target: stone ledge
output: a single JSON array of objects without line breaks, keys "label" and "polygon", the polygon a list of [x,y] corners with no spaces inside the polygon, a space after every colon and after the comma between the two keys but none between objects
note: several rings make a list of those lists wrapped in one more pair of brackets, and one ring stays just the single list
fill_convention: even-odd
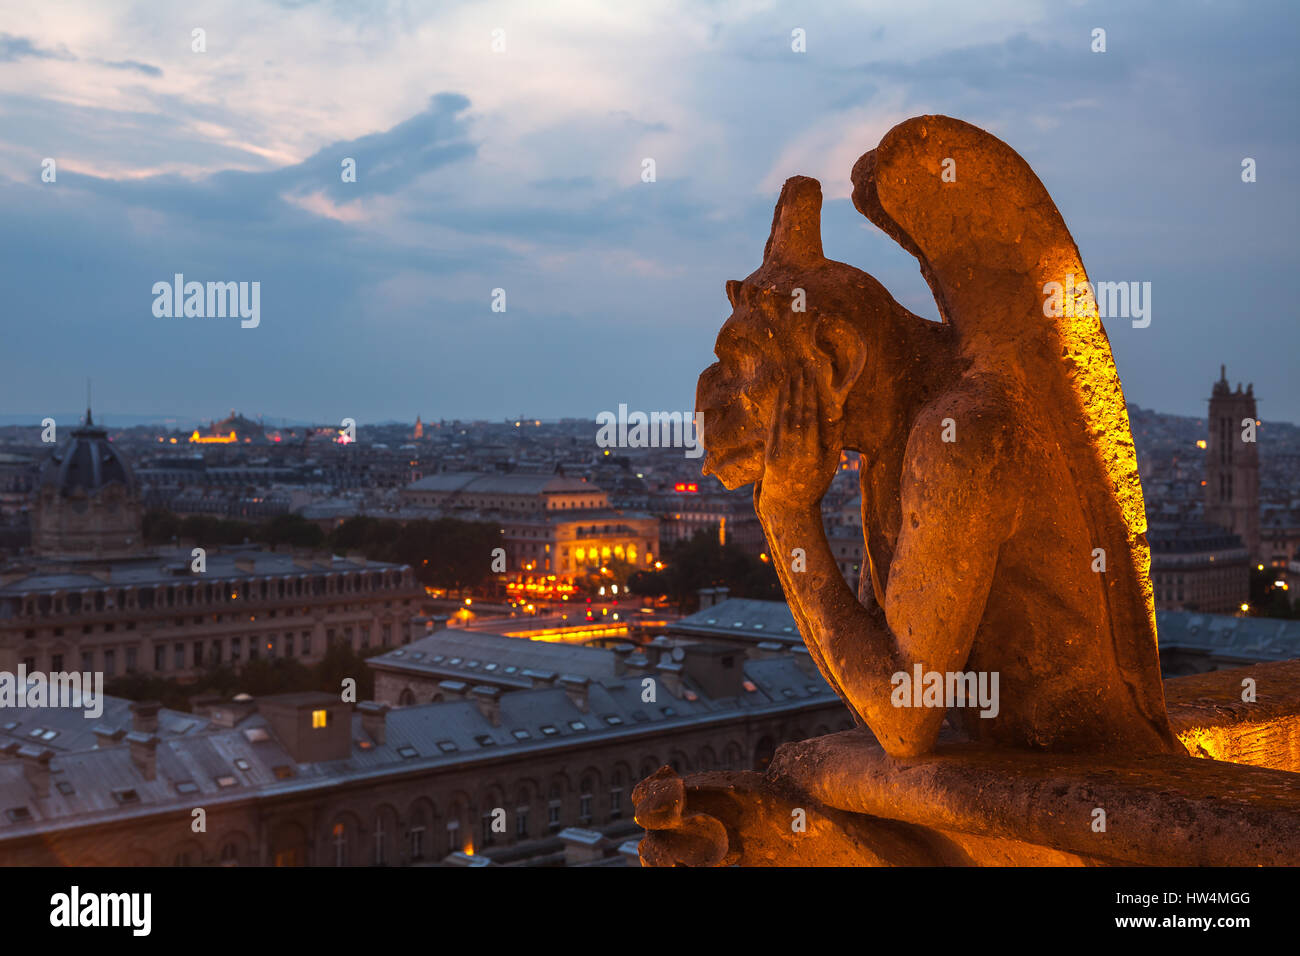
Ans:
[{"label": "stone ledge", "polygon": [[[1164,685],[1167,709],[1173,730],[1192,755],[1300,773],[1300,660],[1267,663],[1167,680]],[[1249,703],[1242,700],[1242,680],[1248,677],[1255,680],[1256,700]]]},{"label": "stone ledge", "polygon": [[[1300,775],[1279,770],[1174,756],[1134,759],[1011,752],[958,743],[943,743],[931,755],[905,760],[890,759],[866,730],[857,729],[780,747],[766,776],[803,792],[827,807],[941,831],[1030,844],[1080,856],[1085,861],[1156,865],[1300,865]],[[1099,807],[1106,811],[1106,833],[1093,832],[1093,811]]]}]

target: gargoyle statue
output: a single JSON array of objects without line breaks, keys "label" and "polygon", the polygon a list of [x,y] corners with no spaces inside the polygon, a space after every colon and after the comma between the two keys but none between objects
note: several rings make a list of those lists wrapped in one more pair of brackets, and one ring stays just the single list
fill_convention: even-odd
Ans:
[{"label": "gargoyle statue", "polygon": [[[895,705],[895,674],[997,673],[1000,699],[994,717],[960,708],[960,722],[971,739],[996,747],[1079,752],[1182,753],[1167,720],[1158,658],[1144,509],[1128,417],[1113,359],[1076,245],[1045,188],[1024,160],[999,139],[969,124],[942,116],[921,116],[896,125],[851,171],[855,207],[917,258],[943,318],[937,324],[905,310],[873,276],[824,256],[820,236],[821,185],[803,176],[785,182],[760,268],[744,280],[725,283],[732,310],[716,341],[717,362],[701,373],[697,396],[707,454],[704,467],[731,489],[753,482],[756,508],[804,641],[823,675],[890,755],[909,758],[934,748],[947,707]],[[820,504],[845,449],[861,453],[862,524],[869,569],[856,596],[842,578],[823,531]],[[1051,288],[1074,290],[1064,303],[1047,295]]]}]

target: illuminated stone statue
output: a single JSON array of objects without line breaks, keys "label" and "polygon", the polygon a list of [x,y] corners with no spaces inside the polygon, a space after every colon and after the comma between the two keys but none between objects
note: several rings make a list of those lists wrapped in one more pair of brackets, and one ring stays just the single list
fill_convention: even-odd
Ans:
[{"label": "illuminated stone statue", "polygon": [[[1052,281],[1087,291],[1084,264],[1059,213],[1029,165],[1000,140],[959,120],[927,115],[896,126],[852,170],[854,204],[917,259],[938,303],[942,324],[922,319],[902,307],[870,276],[821,253],[819,183],[796,176],[782,190],[761,268],[741,282],[726,283],[733,311],[717,339],[718,361],[700,376],[697,405],[704,417],[706,467],[731,488],[754,482],[755,504],[804,640],[826,679],[891,755],[916,755],[934,747],[947,707],[911,705],[914,674],[995,674],[1000,699],[994,717],[970,707],[957,709],[970,737],[1007,747],[1075,751],[1172,751],[1178,748],[1166,719],[1156,642],[1144,509],[1127,414],[1108,342],[1092,299],[1083,293],[1056,310],[1043,290]],[[860,451],[864,544],[869,563],[860,601],[843,581],[823,531],[819,503],[838,467],[841,449]]]},{"label": "illuminated stone statue", "polygon": [[[1161,830],[1167,798],[1195,776],[1259,770],[1190,759],[1170,726],[1159,665],[1143,500],[1123,393],[1079,252],[1048,192],[1023,159],[998,138],[950,117],[922,116],[896,126],[851,171],[855,207],[918,259],[943,321],[912,315],[867,273],[824,257],[820,235],[821,186],[812,178],[792,177],[781,192],[761,267],[746,279],[725,284],[733,311],[717,338],[717,359],[699,378],[707,470],[732,489],[753,482],[756,508],[800,632],[822,674],[865,728],[783,746],[766,772],[698,773],[684,779],[664,767],[634,792],[637,819],[649,832],[640,854],[649,865],[1196,861],[1231,858],[1235,845],[1207,849],[1205,833]],[[826,540],[819,506],[846,448],[861,453],[862,519],[867,566],[857,595],[846,585]],[[1288,860],[1300,854],[1297,830],[1283,812],[1271,820]],[[1204,803],[1224,782],[1206,781],[1185,816],[1238,813]],[[1270,780],[1288,814],[1300,805],[1294,780]],[[1240,833],[1263,819],[1248,807]]]}]

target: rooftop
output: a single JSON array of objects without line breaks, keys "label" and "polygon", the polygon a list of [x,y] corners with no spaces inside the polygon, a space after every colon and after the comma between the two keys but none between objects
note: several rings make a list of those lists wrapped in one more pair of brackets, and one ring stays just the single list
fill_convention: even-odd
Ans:
[{"label": "rooftop", "polygon": [[[49,796],[37,797],[19,758],[0,758],[0,841],[58,827],[87,825],[132,815],[185,812],[200,799],[205,807],[438,768],[490,762],[532,752],[581,746],[592,740],[660,735],[665,727],[732,719],[740,712],[761,713],[832,704],[838,700],[805,658],[786,656],[744,662],[748,686],[737,698],[711,699],[687,682],[677,697],[661,681],[657,703],[642,703],[641,677],[592,680],[587,689],[588,709],[581,710],[563,686],[502,693],[499,700],[499,725],[488,719],[474,700],[450,701],[393,709],[387,713],[383,744],[366,733],[361,713],[351,715],[352,752],[346,759],[298,764],[276,737],[266,717],[255,711],[229,728],[203,722],[178,734],[174,714],[160,715],[155,778],[147,781],[134,763],[126,740],[99,749],[83,736],[76,748],[56,752],[50,762]],[[128,702],[106,699],[105,716],[97,724],[121,723],[121,729],[130,729]],[[52,712],[44,709],[34,721],[50,721]],[[67,720],[85,719],[76,711]]]},{"label": "rooftop", "polygon": [[[272,577],[292,577],[326,573],[395,570],[403,566],[384,562],[355,560],[334,555],[322,556],[306,568],[294,554],[250,549],[213,550],[206,553],[206,572],[202,575],[190,575],[191,551],[185,550],[114,560],[76,562],[40,561],[19,569],[0,586],[0,596],[31,591],[74,590],[88,588],[158,585],[176,583],[178,579],[192,579],[210,582],[222,579],[242,579]],[[252,562],[252,570],[247,570],[247,562]]]}]

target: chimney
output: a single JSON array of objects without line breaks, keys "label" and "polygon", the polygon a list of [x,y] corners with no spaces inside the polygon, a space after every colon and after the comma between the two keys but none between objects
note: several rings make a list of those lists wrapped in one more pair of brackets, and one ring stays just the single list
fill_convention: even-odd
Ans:
[{"label": "chimney", "polygon": [[549,687],[553,686],[557,677],[556,672],[546,671],[540,671],[529,668],[525,669],[520,672],[521,676],[528,678],[531,682],[532,688]]},{"label": "chimney", "polygon": [[569,700],[573,702],[580,712],[586,713],[589,708],[588,694],[590,678],[584,676],[564,675],[560,679]]},{"label": "chimney", "polygon": [[100,725],[92,729],[96,739],[96,747],[99,749],[104,749],[116,744],[121,740],[125,733],[123,729],[117,729],[104,725]]},{"label": "chimney", "polygon": [[479,685],[472,688],[471,695],[477,704],[481,712],[490,722],[494,727],[501,725],[500,712],[500,688],[483,685]]},{"label": "chimney", "polygon": [[308,570],[313,568],[312,553],[310,549],[295,549],[294,553],[293,562],[294,566],[301,569]]},{"label": "chimney", "polygon": [[646,675],[651,669],[651,665],[646,656],[642,653],[635,653],[627,656],[625,660],[626,676],[633,677],[641,677]]},{"label": "chimney", "polygon": [[145,735],[157,733],[158,727],[158,714],[161,704],[156,701],[144,701],[131,704],[130,709],[132,713],[132,730]]},{"label": "chimney", "polygon": [[624,676],[627,672],[627,667],[632,653],[635,649],[635,645],[628,643],[619,643],[610,648],[614,656],[614,674],[619,677]]},{"label": "chimney", "polygon": [[357,708],[361,714],[363,730],[380,746],[386,743],[386,715],[389,709],[389,705],[371,701],[367,701],[359,704]]},{"label": "chimney", "polygon": [[53,750],[28,745],[19,748],[17,752],[23,763],[24,776],[38,797],[48,797],[50,788],[50,762],[53,755]]},{"label": "chimney", "polygon": [[711,607],[715,604],[716,589],[712,588],[699,588],[697,592],[699,599],[699,606],[701,610]]},{"label": "chimney", "polygon": [[445,680],[439,682],[438,689],[444,700],[460,700],[464,699],[469,688],[467,684],[461,681],[453,680]]},{"label": "chimney", "polygon": [[570,827],[565,829],[558,835],[564,846],[564,858],[566,866],[574,866],[599,862],[604,858],[604,848],[606,840],[603,834],[594,830],[576,827]]},{"label": "chimney", "polygon": [[728,600],[729,600],[729,587],[725,586],[720,586],[715,589],[715,593],[714,606],[719,605]]},{"label": "chimney", "polygon": [[141,773],[146,781],[154,781],[156,774],[156,751],[158,742],[158,737],[152,734],[133,731],[126,735],[132,762]]},{"label": "chimney", "polygon": [[682,678],[684,669],[682,664],[668,660],[662,660],[656,669],[664,688],[674,697],[681,697],[683,690]]}]

